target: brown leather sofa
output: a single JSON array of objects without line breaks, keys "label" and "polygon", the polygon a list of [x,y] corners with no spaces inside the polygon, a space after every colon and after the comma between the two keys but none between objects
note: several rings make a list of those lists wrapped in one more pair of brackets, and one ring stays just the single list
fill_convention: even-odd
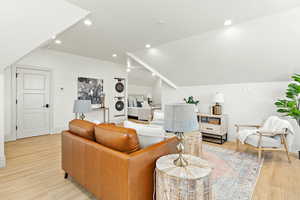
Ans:
[{"label": "brown leather sofa", "polygon": [[62,133],[62,167],[65,172],[65,179],[69,175],[97,197],[100,200],[153,200],[155,162],[159,157],[177,152],[176,147],[178,141],[175,137],[140,150],[138,138],[135,130],[116,126],[112,124],[104,124],[96,125],[86,121],[78,120],[74,120],[69,123],[69,130]]}]

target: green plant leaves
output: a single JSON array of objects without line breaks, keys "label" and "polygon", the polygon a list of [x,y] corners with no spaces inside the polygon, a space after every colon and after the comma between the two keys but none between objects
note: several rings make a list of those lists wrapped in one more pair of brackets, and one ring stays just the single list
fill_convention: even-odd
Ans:
[{"label": "green plant leaves", "polygon": [[193,104],[197,105],[199,103],[198,99],[197,101],[195,101],[193,96],[189,96],[191,97],[188,97],[188,99],[184,98],[184,101],[188,104]]},{"label": "green plant leaves", "polygon": [[295,81],[300,83],[300,74],[296,74],[292,76],[292,79]]},{"label": "green plant leaves", "polygon": [[278,109],[277,112],[282,113],[288,113],[289,111],[285,109]]},{"label": "green plant leaves", "polygon": [[277,107],[277,112],[290,116],[299,121],[300,117],[300,112],[299,108],[300,98],[299,100],[300,94],[300,74],[294,74],[292,77],[292,78],[295,82],[289,84],[288,87],[286,91],[286,98],[288,99],[283,99],[279,100],[274,103]]}]

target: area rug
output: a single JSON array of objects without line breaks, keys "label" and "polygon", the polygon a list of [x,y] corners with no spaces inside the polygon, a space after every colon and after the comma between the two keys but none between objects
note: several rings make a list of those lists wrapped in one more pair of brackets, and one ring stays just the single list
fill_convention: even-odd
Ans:
[{"label": "area rug", "polygon": [[203,144],[203,158],[208,161],[213,165],[214,169],[212,175],[212,188],[214,195],[214,200],[250,200],[254,191],[257,180],[259,176],[263,161],[258,162],[257,155],[241,152],[237,152],[230,150],[213,146],[211,145]]}]

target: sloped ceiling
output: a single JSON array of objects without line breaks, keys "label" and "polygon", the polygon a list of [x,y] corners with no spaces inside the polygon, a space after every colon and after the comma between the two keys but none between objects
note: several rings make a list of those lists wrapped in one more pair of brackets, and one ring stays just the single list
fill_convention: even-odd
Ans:
[{"label": "sloped ceiling", "polygon": [[0,20],[0,64],[0,70],[12,64],[28,53],[48,40],[53,36],[65,30],[86,16],[89,12],[62,0],[28,0],[24,1],[16,0],[9,0],[0,2],[0,11],[1,15]]},{"label": "sloped ceiling", "polygon": [[175,41],[158,46],[151,49],[135,52],[135,55],[142,59],[179,86],[185,86],[215,84],[252,82],[287,81],[292,73],[300,73],[300,8],[296,8],[291,10],[278,14],[257,19],[229,27],[220,29],[184,39]]},{"label": "sloped ceiling", "polygon": [[155,84],[156,80],[156,77],[154,76],[147,70],[144,67],[140,66],[134,66],[128,74],[128,84],[135,85],[146,86],[151,87]]},{"label": "sloped ceiling", "polygon": [[[67,0],[70,2],[83,8],[92,11],[89,17],[93,22],[93,26],[87,27],[80,23],[58,37],[63,41],[62,45],[51,44],[50,48],[84,56],[97,58],[125,64],[125,52],[134,52],[145,48],[145,44],[152,44],[152,46],[158,46],[176,40],[181,39],[200,34],[223,27],[223,24],[226,19],[232,19],[234,24],[242,23],[250,19],[269,15],[298,6],[300,6],[300,0],[199,0],[130,0],[126,1],[122,0]],[[111,58],[114,53],[118,54],[118,58]]]},{"label": "sloped ceiling", "polygon": [[[163,0],[133,0],[129,1],[109,0],[67,0],[81,7],[93,11],[89,17],[93,22],[93,26],[87,27],[81,22],[58,37],[63,41],[63,45],[50,44],[49,48],[89,57],[125,64],[126,60],[125,53],[132,52],[178,86],[250,82],[273,81],[282,81],[287,80],[289,75],[299,71],[300,63],[298,53],[300,49],[299,42],[300,17],[299,0],[229,0],[225,1],[215,0]],[[233,21],[232,27],[224,27],[224,22],[227,18]],[[147,43],[152,44],[152,49],[144,49]],[[111,58],[114,53],[118,54],[118,58]]]}]

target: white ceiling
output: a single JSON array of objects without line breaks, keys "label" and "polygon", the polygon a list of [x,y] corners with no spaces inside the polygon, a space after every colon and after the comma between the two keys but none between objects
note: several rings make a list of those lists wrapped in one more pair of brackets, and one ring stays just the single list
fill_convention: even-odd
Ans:
[{"label": "white ceiling", "polygon": [[144,67],[135,65],[128,74],[128,84],[133,85],[146,86],[150,87],[154,86],[156,81],[156,77],[152,76],[152,72],[151,74],[148,70],[147,71]]},{"label": "white ceiling", "polygon": [[34,49],[38,47],[46,41],[53,35],[62,32],[86,16],[89,12],[67,2],[63,2],[60,0],[46,0],[42,1],[38,0],[28,0],[24,1],[16,0],[11,0],[7,1],[1,1],[0,11],[1,15],[0,20],[0,35],[1,33],[0,42],[0,70],[14,63]]},{"label": "white ceiling", "polygon": [[191,37],[161,45],[156,48],[135,52],[136,55],[169,79],[178,86],[204,85],[211,84],[223,84],[251,82],[287,81],[293,73],[300,73],[300,7],[282,13],[257,19],[237,25],[209,32],[196,36]]},{"label": "white ceiling", "polygon": [[[70,2],[92,12],[89,17],[93,22],[93,26],[88,27],[80,23],[57,37],[63,41],[63,45],[50,44],[49,48],[89,57],[125,64],[125,52],[132,52],[174,83],[179,86],[207,84],[237,83],[242,82],[273,81],[286,80],[288,75],[297,70],[298,56],[294,52],[299,52],[298,43],[300,41],[298,29],[294,24],[300,27],[299,14],[293,13],[286,18],[277,17],[272,15],[287,12],[291,9],[300,6],[300,0],[228,0],[224,1],[216,0],[136,0],[125,1],[114,0],[67,0]],[[137,72],[134,76],[139,84],[144,85],[143,72]],[[233,26],[229,29],[224,28],[224,22],[227,18],[233,20]],[[155,48],[148,50],[144,47],[148,42]],[[271,16],[269,20],[261,19],[265,16]],[[111,58],[114,53],[118,54],[118,58]],[[160,19],[164,23],[159,23]]]},{"label": "white ceiling", "polygon": [[[146,43],[150,43],[154,46],[206,32],[215,29],[222,28],[225,19],[232,19],[234,24],[240,23],[250,19],[270,14],[294,7],[300,4],[300,0],[205,0],[132,0],[128,1],[120,0],[67,0],[70,2],[92,12],[90,17],[94,25],[90,27],[85,27],[82,22],[58,37],[63,41],[62,45],[51,44],[50,48],[84,56],[113,61],[114,62],[125,63],[125,51],[133,52],[143,49]],[[116,52],[119,56],[116,60],[110,56]],[[159,20],[163,20],[166,24],[160,24]]]}]

